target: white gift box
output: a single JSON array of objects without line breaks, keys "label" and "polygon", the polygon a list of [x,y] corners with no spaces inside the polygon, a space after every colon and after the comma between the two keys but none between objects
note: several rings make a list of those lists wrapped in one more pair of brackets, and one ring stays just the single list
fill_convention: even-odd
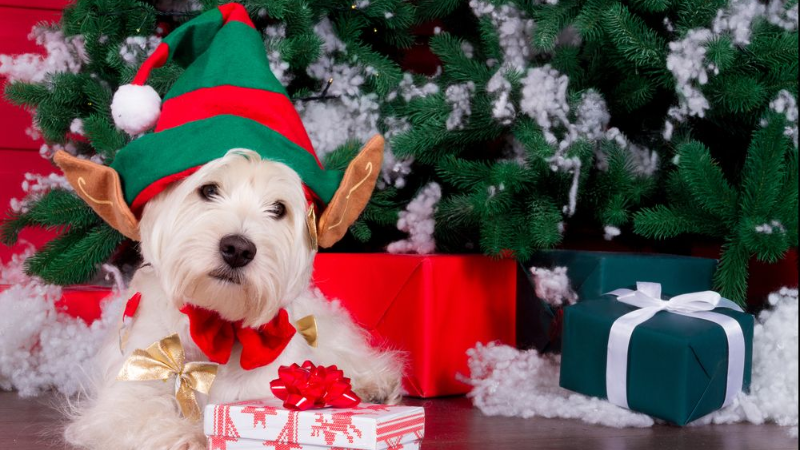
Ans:
[{"label": "white gift box", "polygon": [[[280,443],[272,441],[266,441],[251,439],[245,439],[231,440],[227,438],[216,436],[208,436],[208,450],[282,450],[286,449],[311,450],[349,450],[348,448],[284,443]],[[387,450],[418,450],[422,449],[420,441],[413,441],[398,444],[395,446],[387,447]]]},{"label": "white gift box", "polygon": [[285,409],[277,397],[229,404],[206,406],[204,414],[204,432],[209,438],[209,450],[280,449],[306,449],[311,450],[337,448],[342,449],[377,450],[414,450],[419,448],[419,442],[424,437],[424,409],[420,407],[379,405],[362,403],[352,408],[329,408],[294,411]]}]

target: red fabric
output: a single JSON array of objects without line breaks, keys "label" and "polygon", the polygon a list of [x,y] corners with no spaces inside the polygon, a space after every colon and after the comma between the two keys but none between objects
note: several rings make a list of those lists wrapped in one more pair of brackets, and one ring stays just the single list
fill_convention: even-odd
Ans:
[{"label": "red fabric", "polygon": [[241,321],[235,323],[224,320],[217,313],[187,303],[180,311],[189,317],[190,325],[190,333],[195,343],[211,361],[221,364],[226,364],[230,357],[234,343],[237,339],[242,344],[242,350],[240,364],[243,369],[250,370],[269,364],[279,356],[297,331],[289,321],[288,313],[282,308],[272,321],[261,326],[257,329],[242,326]]},{"label": "red fabric", "polygon": [[127,301],[123,315],[123,319],[133,318],[139,306],[142,297],[141,293],[137,292]]},{"label": "red fabric", "polygon": [[279,399],[284,401],[283,405],[285,409],[302,411],[314,408],[317,409],[327,407],[350,408],[359,404],[361,400],[352,390],[350,381],[336,365],[326,366],[317,366],[307,360],[300,367],[296,363],[289,366],[280,366],[278,372],[279,378],[270,382],[271,391]]},{"label": "red fabric", "polygon": [[165,64],[169,56],[169,48],[167,44],[162,42],[156,49],[153,54],[146,59],[142,64],[139,69],[131,84],[136,85],[144,85],[146,82],[152,69],[161,67]]},{"label": "red fabric", "polygon": [[223,17],[223,25],[229,22],[234,21],[245,23],[251,27],[255,28],[245,8],[240,3],[229,3],[218,7]]},{"label": "red fabric", "polygon": [[260,89],[226,85],[211,87],[198,89],[167,100],[163,103],[161,113],[155,131],[156,133],[192,122],[220,115],[233,115],[253,120],[282,135],[314,156],[318,164],[322,167],[301,120],[292,103],[285,95]]},{"label": "red fabric", "polygon": [[141,191],[134,199],[131,205],[131,211],[138,217],[140,217],[145,204],[165,189],[172,183],[181,180],[190,176],[203,166],[197,166],[163,178],[151,184]]},{"label": "red fabric", "polygon": [[101,317],[102,311],[102,304],[112,293],[111,289],[103,287],[91,286],[76,286],[63,288],[61,298],[55,304],[56,309],[72,317],[79,318],[89,325]]},{"label": "red fabric", "polygon": [[506,344],[516,345],[516,262],[512,260],[498,260],[476,255],[440,255],[422,256],[379,254],[343,254],[323,253],[316,256],[314,282],[329,299],[338,298],[355,320],[372,334],[374,342],[408,352],[409,362],[404,386],[412,396],[429,397],[467,393],[471,387],[457,380],[456,374],[468,374],[466,351],[478,342],[499,341]]}]

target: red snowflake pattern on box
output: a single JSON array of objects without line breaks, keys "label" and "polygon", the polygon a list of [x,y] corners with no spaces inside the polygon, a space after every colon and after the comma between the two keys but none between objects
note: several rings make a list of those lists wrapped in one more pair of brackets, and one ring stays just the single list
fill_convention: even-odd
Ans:
[{"label": "red snowflake pattern on box", "polygon": [[[209,446],[214,450],[231,450],[259,448],[270,450],[329,449],[336,448],[349,449],[383,449],[398,450],[419,447],[418,443],[424,437],[424,410],[420,407],[362,404],[352,408],[328,408],[304,411],[290,411],[284,408],[281,401],[273,397],[260,400],[246,401],[223,405],[207,405],[204,429],[209,439]],[[222,438],[223,436],[241,441],[236,443]]]},{"label": "red snowflake pattern on box", "polygon": [[353,424],[353,416],[359,414],[354,411],[349,411],[345,412],[331,414],[317,413],[315,421],[316,425],[312,425],[311,430],[311,437],[318,436],[322,433],[326,445],[332,445],[335,441],[338,434],[341,434],[351,445],[354,441],[354,435],[360,438],[362,437],[362,431]]}]

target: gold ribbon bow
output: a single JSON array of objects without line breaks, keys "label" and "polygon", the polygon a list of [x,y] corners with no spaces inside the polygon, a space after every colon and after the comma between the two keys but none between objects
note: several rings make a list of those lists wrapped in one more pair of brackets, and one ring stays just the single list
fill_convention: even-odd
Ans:
[{"label": "gold ribbon bow", "polygon": [[313,315],[309,315],[300,319],[295,322],[295,327],[300,334],[304,337],[308,344],[312,347],[317,347],[317,339],[318,335],[317,330],[317,326],[315,318]]},{"label": "gold ribbon bow", "polygon": [[201,414],[194,391],[208,394],[217,372],[217,364],[205,362],[194,362],[184,363],[185,357],[183,346],[177,334],[173,334],[153,344],[145,350],[136,349],[125,362],[116,379],[126,381],[142,381],[161,380],[165,382],[175,375],[175,395],[183,416],[195,422],[201,418]]}]

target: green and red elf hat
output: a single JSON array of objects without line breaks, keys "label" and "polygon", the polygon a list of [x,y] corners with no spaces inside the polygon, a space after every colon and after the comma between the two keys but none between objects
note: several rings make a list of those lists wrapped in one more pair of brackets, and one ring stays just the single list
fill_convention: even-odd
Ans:
[{"label": "green and red elf hat", "polygon": [[[300,118],[283,87],[270,70],[262,39],[242,5],[230,3],[207,12],[186,23],[169,34],[141,66],[131,84],[121,86],[114,95],[111,110],[116,125],[136,138],[118,152],[109,168],[59,152],[55,159],[78,194],[111,225],[128,237],[138,240],[138,219],[145,204],[172,183],[187,177],[209,162],[225,155],[230,149],[243,148],[255,151],[265,159],[283,163],[297,172],[303,181],[320,246],[327,247],[339,240],[363,209],[370,197],[382,162],[383,138],[374,136],[344,172],[325,170],[317,157]],[[176,63],[186,69],[162,100],[153,88],[145,84],[151,71],[169,62]],[[313,205],[323,210],[317,225]]]}]

